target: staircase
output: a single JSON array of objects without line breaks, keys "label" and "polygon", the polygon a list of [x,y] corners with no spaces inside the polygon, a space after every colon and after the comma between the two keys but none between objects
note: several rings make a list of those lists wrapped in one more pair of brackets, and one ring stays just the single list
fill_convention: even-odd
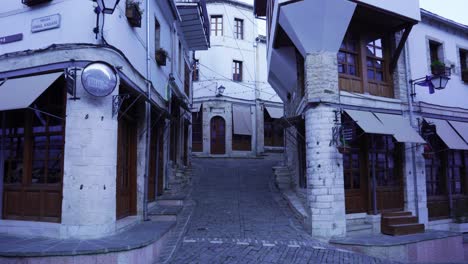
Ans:
[{"label": "staircase", "polygon": [[412,212],[399,211],[401,212],[390,212],[382,214],[381,223],[381,231],[383,234],[395,236],[401,235],[405,235],[419,233],[423,233],[425,230],[424,224],[418,223],[418,219],[416,216],[412,216]]},{"label": "staircase", "polygon": [[279,189],[290,189],[291,187],[291,171],[288,167],[284,166],[276,166],[272,168],[275,176],[275,183]]}]

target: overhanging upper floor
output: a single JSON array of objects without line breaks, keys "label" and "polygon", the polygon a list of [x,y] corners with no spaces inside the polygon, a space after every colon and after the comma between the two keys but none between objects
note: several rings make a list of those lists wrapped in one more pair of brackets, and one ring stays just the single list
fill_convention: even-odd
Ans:
[{"label": "overhanging upper floor", "polygon": [[188,46],[190,50],[207,50],[210,46],[210,35],[208,15],[206,4],[206,0],[176,0],[177,9],[181,18],[181,29]]}]

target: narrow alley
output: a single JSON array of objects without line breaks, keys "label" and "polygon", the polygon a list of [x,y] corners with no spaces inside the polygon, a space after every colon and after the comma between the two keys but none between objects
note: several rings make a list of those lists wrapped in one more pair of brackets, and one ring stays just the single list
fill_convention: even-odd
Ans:
[{"label": "narrow alley", "polygon": [[193,165],[195,169],[193,190],[189,198],[193,200],[194,210],[188,221],[185,231],[174,254],[166,263],[387,263],[382,260],[333,248],[309,236],[295,217],[274,185],[272,177],[272,166],[279,162],[280,156],[273,155],[262,159],[195,159]]}]

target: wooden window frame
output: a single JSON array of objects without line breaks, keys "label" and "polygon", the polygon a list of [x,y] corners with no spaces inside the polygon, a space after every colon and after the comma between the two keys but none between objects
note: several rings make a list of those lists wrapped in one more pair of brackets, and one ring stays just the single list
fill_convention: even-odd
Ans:
[{"label": "wooden window frame", "polygon": [[161,48],[161,26],[157,18],[155,18],[155,51],[156,51]]},{"label": "wooden window frame", "polygon": [[223,16],[221,15],[211,15],[210,19],[211,31],[211,36],[223,36]]},{"label": "wooden window frame", "polygon": [[238,82],[242,82],[243,78],[243,62],[238,60],[233,60],[233,81]]},{"label": "wooden window frame", "polygon": [[[371,54],[368,54],[368,45],[374,49],[374,45],[369,45],[370,41],[365,41],[369,34],[367,34],[356,30],[352,30],[347,33],[337,56],[338,62],[340,66],[340,54],[344,54],[352,56],[356,56],[356,75],[341,73],[339,68],[337,69],[339,77],[339,84],[340,90],[356,93],[368,94],[390,98],[394,98],[394,90],[392,76],[389,71],[390,45],[389,39],[391,38],[390,35],[382,35],[379,37],[373,36],[374,41],[377,40],[381,40],[381,46],[378,48],[382,50],[382,57],[375,56]],[[382,69],[382,80],[372,79],[368,77],[368,70],[372,70],[375,77],[375,71],[380,72],[377,68],[375,62],[380,60]],[[353,41],[357,42],[357,49],[354,51],[347,47],[347,43],[352,42]],[[368,68],[368,60],[372,61],[372,67]],[[341,63],[341,65],[349,66],[348,63],[345,64]],[[350,39],[356,39],[351,41]],[[347,57],[344,59],[347,61]]]},{"label": "wooden window frame", "polygon": [[235,26],[234,27],[234,37],[237,39],[243,40],[244,38],[244,20],[237,18],[235,18],[234,21]]}]

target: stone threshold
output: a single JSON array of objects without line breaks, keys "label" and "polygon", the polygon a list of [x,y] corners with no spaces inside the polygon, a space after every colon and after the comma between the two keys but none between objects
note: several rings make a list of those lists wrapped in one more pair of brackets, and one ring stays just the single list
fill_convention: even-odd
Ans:
[{"label": "stone threshold", "polygon": [[423,233],[397,236],[392,236],[381,234],[346,237],[332,238],[328,243],[339,245],[366,246],[371,246],[388,247],[415,243],[432,240],[443,239],[451,237],[461,236],[463,234],[456,232],[443,231],[433,230],[427,230]]},{"label": "stone threshold", "polygon": [[0,257],[38,257],[61,256],[72,256],[102,254],[126,251],[142,248],[155,243],[159,240],[175,226],[176,221],[144,221],[120,233],[110,236],[97,239],[59,239],[39,237],[23,236],[16,236],[5,234],[0,234]]}]

